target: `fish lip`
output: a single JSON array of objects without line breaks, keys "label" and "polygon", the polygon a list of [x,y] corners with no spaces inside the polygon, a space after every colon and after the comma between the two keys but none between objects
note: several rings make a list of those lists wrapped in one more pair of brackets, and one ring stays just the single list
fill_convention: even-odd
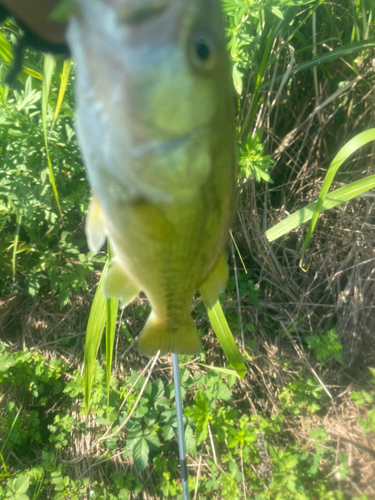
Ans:
[{"label": "fish lip", "polygon": [[198,138],[206,129],[206,127],[200,127],[200,128],[181,136],[175,138],[167,139],[157,139],[141,143],[135,144],[132,149],[132,157],[135,159],[142,159],[149,156],[156,155],[161,155],[167,154],[181,147],[182,147]]}]

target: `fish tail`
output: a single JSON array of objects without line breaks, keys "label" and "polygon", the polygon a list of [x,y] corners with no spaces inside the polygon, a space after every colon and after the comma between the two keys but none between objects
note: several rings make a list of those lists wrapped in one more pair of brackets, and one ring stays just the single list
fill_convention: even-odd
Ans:
[{"label": "fish tail", "polygon": [[201,348],[201,342],[195,325],[191,317],[187,317],[181,324],[176,325],[167,320],[161,320],[152,312],[139,339],[138,346],[138,350],[140,354],[150,357],[155,356],[160,349],[160,355],[171,353],[186,355],[191,355],[200,352]]}]

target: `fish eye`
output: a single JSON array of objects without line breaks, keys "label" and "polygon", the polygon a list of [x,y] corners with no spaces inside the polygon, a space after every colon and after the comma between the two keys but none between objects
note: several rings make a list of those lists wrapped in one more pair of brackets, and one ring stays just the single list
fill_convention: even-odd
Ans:
[{"label": "fish eye", "polygon": [[216,59],[216,48],[214,43],[212,39],[207,35],[198,35],[200,36],[193,37],[190,49],[190,58],[193,66],[199,69],[207,71],[213,69]]}]

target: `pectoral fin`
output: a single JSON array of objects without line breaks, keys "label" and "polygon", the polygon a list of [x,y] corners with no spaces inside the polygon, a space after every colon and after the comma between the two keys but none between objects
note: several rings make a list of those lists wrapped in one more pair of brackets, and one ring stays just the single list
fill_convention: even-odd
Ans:
[{"label": "pectoral fin", "polygon": [[105,231],[105,226],[104,215],[101,207],[98,201],[94,194],[91,199],[89,205],[88,214],[86,220],[86,227],[85,227],[88,245],[90,250],[94,253],[97,253],[101,248],[105,242],[106,238]]},{"label": "pectoral fin", "polygon": [[221,255],[218,260],[214,267],[211,271],[208,276],[199,289],[204,302],[208,308],[212,308],[218,299],[219,295],[225,291],[229,275],[228,268],[224,255]]},{"label": "pectoral fin", "polygon": [[131,280],[116,259],[112,259],[108,273],[104,285],[104,294],[106,298],[116,297],[119,299],[121,308],[125,307],[128,304],[139,294],[140,290],[138,286]]}]

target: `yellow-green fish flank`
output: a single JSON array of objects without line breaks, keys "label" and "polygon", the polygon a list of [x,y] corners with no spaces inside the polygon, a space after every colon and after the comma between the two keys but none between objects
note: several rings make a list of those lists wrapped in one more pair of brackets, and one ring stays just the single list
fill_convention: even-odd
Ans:
[{"label": "yellow-green fish flank", "polygon": [[153,309],[138,343],[140,353],[151,357],[159,350],[164,353],[192,354],[200,351],[201,343],[190,313],[193,296],[199,289],[206,304],[211,307],[225,288],[228,272],[223,253],[235,210],[236,164],[232,83],[219,0],[76,0],[77,8],[68,28],[69,43],[77,65],[76,74],[77,129],[86,166],[94,194],[90,207],[87,223],[88,242],[92,251],[99,251],[107,236],[115,254],[104,288],[107,297],[117,296],[125,307],[141,290],[145,293]]}]

